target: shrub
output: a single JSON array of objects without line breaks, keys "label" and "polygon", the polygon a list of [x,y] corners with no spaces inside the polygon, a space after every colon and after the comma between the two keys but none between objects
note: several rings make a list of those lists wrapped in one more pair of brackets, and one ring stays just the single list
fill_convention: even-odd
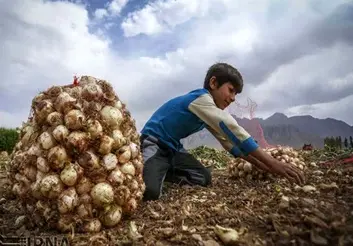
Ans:
[{"label": "shrub", "polygon": [[0,152],[2,151],[6,151],[9,153],[11,153],[18,140],[19,135],[16,129],[12,129],[0,127]]}]

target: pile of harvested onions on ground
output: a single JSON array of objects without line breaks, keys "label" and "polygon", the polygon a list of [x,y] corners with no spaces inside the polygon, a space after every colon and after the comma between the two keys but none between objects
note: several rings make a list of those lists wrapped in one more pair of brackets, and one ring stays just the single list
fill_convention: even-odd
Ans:
[{"label": "pile of harvested onions on ground", "polygon": [[135,123],[126,107],[120,100],[109,83],[89,76],[81,76],[78,85],[54,86],[36,96],[31,103],[32,114],[20,130],[20,138],[11,156],[9,176],[12,183],[12,190],[21,200],[33,222],[38,225],[48,225],[61,231],[76,230],[86,232],[99,232],[104,226],[109,227],[117,225],[120,221],[124,213],[130,214],[135,211],[145,189],[142,177],[143,162],[139,144],[139,136],[135,127]]},{"label": "pile of harvested onions on ground", "polygon": [[[271,175],[267,173],[254,166],[250,163],[240,158],[233,159],[230,162],[228,166],[229,171],[231,177],[237,178],[256,179],[264,179]],[[303,156],[297,151],[291,147],[287,147],[277,146],[278,147],[268,148],[264,150],[273,157],[282,162],[291,164],[301,169],[301,170],[305,170],[306,166]]]}]

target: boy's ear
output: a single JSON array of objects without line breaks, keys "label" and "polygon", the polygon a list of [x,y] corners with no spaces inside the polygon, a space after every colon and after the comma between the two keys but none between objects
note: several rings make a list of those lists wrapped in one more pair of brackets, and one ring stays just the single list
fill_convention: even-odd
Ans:
[{"label": "boy's ear", "polygon": [[213,76],[210,78],[209,85],[212,90],[214,89],[217,89],[218,88],[218,84],[217,80],[215,76]]}]

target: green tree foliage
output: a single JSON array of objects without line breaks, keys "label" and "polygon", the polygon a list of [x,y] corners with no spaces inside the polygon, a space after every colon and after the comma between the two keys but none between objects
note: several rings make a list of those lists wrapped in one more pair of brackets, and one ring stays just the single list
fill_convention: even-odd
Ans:
[{"label": "green tree foliage", "polygon": [[0,151],[6,151],[9,153],[11,153],[18,140],[19,136],[16,129],[0,128]]},{"label": "green tree foliage", "polygon": [[349,139],[345,138],[344,143],[344,147],[347,148],[348,148],[348,140]]},{"label": "green tree foliage", "polygon": [[330,136],[332,137],[327,137],[324,139],[324,143],[325,147],[329,148],[342,149],[343,147],[347,148],[348,143],[348,139],[346,137],[344,141],[342,141],[342,137],[340,136],[336,137]]}]

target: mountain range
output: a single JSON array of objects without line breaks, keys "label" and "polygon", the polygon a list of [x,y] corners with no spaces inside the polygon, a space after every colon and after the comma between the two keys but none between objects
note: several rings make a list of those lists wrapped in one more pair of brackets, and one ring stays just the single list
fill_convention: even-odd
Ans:
[{"label": "mountain range", "polygon": [[[321,119],[315,118],[309,115],[287,117],[284,113],[276,113],[266,119],[258,118],[249,119],[247,118],[239,118],[234,115],[232,115],[237,121],[239,125],[249,132],[258,142],[261,147],[265,147],[277,145],[281,145],[290,146],[296,148],[300,148],[305,144],[311,144],[316,148],[322,148],[324,145],[324,138],[333,136],[334,137],[342,136],[343,141],[345,137],[353,136],[353,127],[342,121],[331,118]],[[221,146],[214,136],[205,129],[190,136],[182,141],[186,149],[194,148],[201,145],[204,145],[215,148],[220,149]]]}]

